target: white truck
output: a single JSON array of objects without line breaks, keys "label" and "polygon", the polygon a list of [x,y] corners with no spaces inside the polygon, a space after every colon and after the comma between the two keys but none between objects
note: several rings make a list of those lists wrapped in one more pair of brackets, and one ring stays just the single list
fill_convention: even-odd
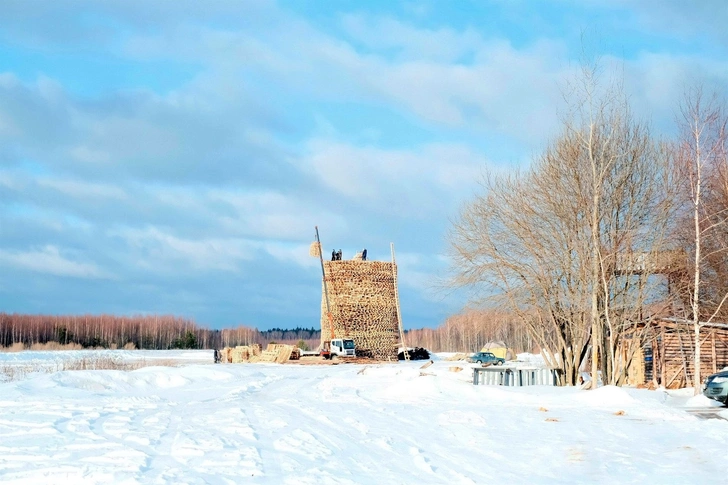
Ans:
[{"label": "white truck", "polygon": [[340,357],[355,357],[356,353],[354,340],[350,339],[332,339],[329,347],[329,342],[324,342],[323,349],[321,353],[324,358],[329,359],[335,356]]}]

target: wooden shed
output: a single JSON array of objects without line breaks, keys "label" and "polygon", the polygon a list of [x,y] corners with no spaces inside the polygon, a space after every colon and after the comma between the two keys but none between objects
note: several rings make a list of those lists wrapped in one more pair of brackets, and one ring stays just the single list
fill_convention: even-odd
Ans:
[{"label": "wooden shed", "polygon": [[[628,357],[629,339],[621,346],[624,362],[630,361],[627,376],[627,384],[634,385],[653,384],[671,389],[691,386],[694,374],[694,330],[693,323],[683,319],[665,318],[640,327],[641,345],[635,351],[631,361]],[[703,323],[700,330],[701,350],[701,377],[703,378],[728,366],[728,323]]]}]

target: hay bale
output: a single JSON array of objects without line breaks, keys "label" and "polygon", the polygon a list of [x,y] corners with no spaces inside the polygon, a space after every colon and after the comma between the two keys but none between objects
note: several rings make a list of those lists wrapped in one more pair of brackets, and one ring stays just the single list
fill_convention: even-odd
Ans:
[{"label": "hay bale", "polygon": [[322,253],[321,243],[314,241],[310,246],[309,249],[309,255],[313,257],[319,257]]}]

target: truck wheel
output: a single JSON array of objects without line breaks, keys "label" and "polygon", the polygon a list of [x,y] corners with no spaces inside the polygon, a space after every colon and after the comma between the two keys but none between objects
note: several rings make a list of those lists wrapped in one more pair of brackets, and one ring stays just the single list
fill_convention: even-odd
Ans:
[{"label": "truck wheel", "polygon": [[499,361],[497,361],[496,365],[501,366],[499,365],[503,365],[503,362]]}]

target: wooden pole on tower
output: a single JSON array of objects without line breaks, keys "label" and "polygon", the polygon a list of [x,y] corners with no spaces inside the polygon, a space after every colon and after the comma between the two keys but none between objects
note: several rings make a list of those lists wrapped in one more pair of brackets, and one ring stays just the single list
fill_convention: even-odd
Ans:
[{"label": "wooden pole on tower", "polygon": [[398,291],[397,274],[395,255],[394,244],[390,242],[391,249],[392,263],[393,279],[397,316],[400,336],[401,344],[403,348],[404,358],[406,361],[410,361],[407,347],[405,342],[403,326],[402,322],[401,313],[400,303]]}]

